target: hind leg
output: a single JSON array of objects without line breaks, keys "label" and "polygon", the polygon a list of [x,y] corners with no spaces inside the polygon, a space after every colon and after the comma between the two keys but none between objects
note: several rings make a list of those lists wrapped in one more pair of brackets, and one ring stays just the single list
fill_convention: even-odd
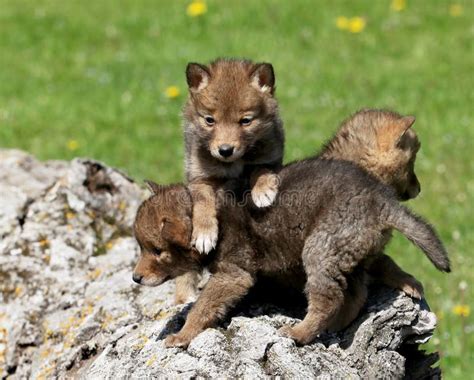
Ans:
[{"label": "hind leg", "polygon": [[[280,333],[295,340],[298,344],[307,344],[311,342],[330,325],[331,320],[339,310],[343,300],[343,293],[338,284],[328,277],[322,276],[319,282],[307,287],[308,308],[307,313],[304,319],[293,327],[288,326],[284,326],[280,329]],[[321,285],[327,288],[323,291],[319,290]]]},{"label": "hind leg", "polygon": [[346,280],[340,271],[338,263],[340,259],[336,247],[331,244],[331,236],[327,235],[325,236],[314,236],[306,241],[302,257],[305,270],[307,275],[306,294],[308,301],[308,308],[307,313],[304,319],[293,327],[285,326],[280,329],[280,333],[295,340],[298,344],[305,344],[309,343],[315,339],[317,335],[327,329],[343,304],[344,300],[344,292],[347,285]]},{"label": "hind leg", "polygon": [[385,254],[378,254],[366,267],[367,272],[376,280],[392,288],[401,290],[406,294],[414,298],[419,299],[423,298],[424,292],[422,284],[410,274],[402,270],[390,257]]},{"label": "hind leg", "polygon": [[365,304],[368,296],[368,276],[362,265],[360,265],[347,278],[347,288],[344,293],[344,301],[336,316],[332,319],[328,328],[331,331],[339,331],[345,328],[357,318]]}]

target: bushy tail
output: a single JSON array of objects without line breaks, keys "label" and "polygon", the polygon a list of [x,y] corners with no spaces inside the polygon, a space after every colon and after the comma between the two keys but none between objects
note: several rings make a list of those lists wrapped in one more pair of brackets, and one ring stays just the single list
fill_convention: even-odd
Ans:
[{"label": "bushy tail", "polygon": [[433,227],[419,216],[413,213],[405,207],[397,203],[395,207],[391,211],[387,219],[388,226],[397,230],[407,237],[412,242],[424,252],[437,269],[446,272],[451,272],[450,264],[447,252]]}]

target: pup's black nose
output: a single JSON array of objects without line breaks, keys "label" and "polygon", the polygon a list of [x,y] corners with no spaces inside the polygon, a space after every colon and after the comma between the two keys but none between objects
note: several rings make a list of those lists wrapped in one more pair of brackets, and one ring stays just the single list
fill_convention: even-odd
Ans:
[{"label": "pup's black nose", "polygon": [[134,273],[132,279],[133,277],[133,281],[139,284],[141,284],[141,279],[142,281],[143,276],[139,275]]},{"label": "pup's black nose", "polygon": [[233,154],[234,150],[234,147],[228,144],[222,144],[224,145],[220,145],[218,150],[220,155],[225,158],[229,157]]}]

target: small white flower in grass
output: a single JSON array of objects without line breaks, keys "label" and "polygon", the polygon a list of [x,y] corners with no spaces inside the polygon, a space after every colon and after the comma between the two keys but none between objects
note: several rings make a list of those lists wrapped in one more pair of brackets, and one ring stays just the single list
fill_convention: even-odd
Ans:
[{"label": "small white flower in grass", "polygon": [[121,100],[122,104],[129,104],[131,101],[133,97],[130,91],[125,91],[121,96]]},{"label": "small white flower in grass", "polygon": [[446,172],[446,166],[444,164],[440,164],[436,167],[436,171],[440,174],[442,174]]}]

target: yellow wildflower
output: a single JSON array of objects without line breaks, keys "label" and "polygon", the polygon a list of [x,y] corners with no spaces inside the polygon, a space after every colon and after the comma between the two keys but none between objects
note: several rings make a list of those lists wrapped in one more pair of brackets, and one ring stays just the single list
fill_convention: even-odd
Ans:
[{"label": "yellow wildflower", "polygon": [[66,211],[66,218],[69,220],[74,218],[74,216],[75,216],[73,212],[68,211],[67,213]]},{"label": "yellow wildflower", "polygon": [[188,15],[188,16],[193,17],[201,16],[207,12],[207,6],[205,2],[201,0],[195,0],[188,5],[186,11]]},{"label": "yellow wildflower", "polygon": [[366,26],[366,22],[364,18],[360,17],[354,17],[349,20],[348,30],[352,33],[360,33],[365,27]]},{"label": "yellow wildflower", "polygon": [[394,11],[398,12],[403,11],[406,7],[406,0],[392,0],[390,8]]},{"label": "yellow wildflower", "polygon": [[79,148],[79,144],[77,140],[76,140],[70,139],[72,140],[68,140],[66,145],[68,150],[73,151],[77,150]]},{"label": "yellow wildflower", "polygon": [[114,245],[114,242],[113,241],[109,241],[105,244],[105,248],[108,250],[112,249]]},{"label": "yellow wildflower", "polygon": [[462,5],[458,4],[451,4],[449,8],[449,12],[452,17],[457,17],[463,14],[463,9]]},{"label": "yellow wildflower", "polygon": [[459,316],[468,317],[470,314],[470,307],[467,305],[463,304],[459,304],[459,305],[454,306],[452,310],[454,314]]},{"label": "yellow wildflower", "polygon": [[343,16],[339,16],[336,20],[336,25],[338,29],[343,30],[347,30],[349,26],[349,20],[347,17]]},{"label": "yellow wildflower", "polygon": [[166,88],[165,92],[165,96],[168,98],[176,98],[180,95],[180,91],[178,87],[176,86],[170,86]]}]

